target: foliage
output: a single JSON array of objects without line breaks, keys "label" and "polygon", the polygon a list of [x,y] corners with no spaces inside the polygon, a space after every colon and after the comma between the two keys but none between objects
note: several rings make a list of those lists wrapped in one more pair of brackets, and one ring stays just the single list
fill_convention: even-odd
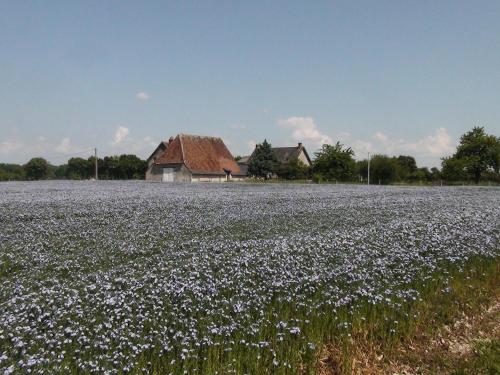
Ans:
[{"label": "foliage", "polygon": [[89,170],[91,169],[91,165],[89,161],[79,157],[68,159],[67,177],[71,179],[87,179],[90,177]]},{"label": "foliage", "polygon": [[426,166],[421,168],[418,168],[414,171],[406,176],[405,180],[409,182],[429,182],[433,181],[433,175]]},{"label": "foliage", "polygon": [[[426,167],[417,167],[416,161],[412,156],[402,155],[395,157],[391,157],[384,155],[375,155],[371,158],[370,165],[370,178],[372,184],[388,184],[397,182],[418,183],[429,183],[439,181],[441,177],[441,173],[438,169],[434,167],[430,170]],[[356,162],[359,175],[365,180],[367,179],[368,161],[367,159]]]},{"label": "foliage", "polygon": [[[50,165],[45,159],[39,158],[31,159],[27,164],[23,166],[16,164],[0,164],[0,181],[16,180],[59,179],[68,179],[79,180],[93,178],[95,175],[95,157],[93,156],[87,159],[76,157],[70,158],[67,163],[57,166]],[[142,160],[134,155],[121,155],[119,156],[107,156],[102,159],[98,158],[99,179],[144,179],[147,166],[146,161]]]},{"label": "foliage", "polygon": [[498,174],[500,173],[500,137],[496,137],[492,135],[488,136],[486,141],[488,149],[488,155],[489,165],[497,175]]},{"label": "foliage", "polygon": [[103,166],[102,171],[102,176],[107,179],[120,179],[121,173],[120,163],[120,159],[119,156],[105,156],[102,162]]},{"label": "foliage", "polygon": [[312,177],[312,181],[316,183],[321,183],[325,182],[325,180],[322,174],[318,173],[313,173]]},{"label": "foliage", "polygon": [[361,181],[365,180],[367,179],[368,171],[368,160],[366,159],[362,159],[364,160],[358,160],[356,163],[356,169]]},{"label": "foliage", "polygon": [[465,181],[468,179],[467,168],[467,163],[465,159],[461,159],[453,157],[449,157],[447,158],[443,158],[441,176],[447,181]]},{"label": "foliage", "polygon": [[40,157],[36,157],[31,159],[28,163],[24,165],[24,169],[26,177],[30,180],[35,180],[46,179],[49,175],[50,168],[48,163],[45,159]]},{"label": "foliage", "polygon": [[62,164],[58,166],[55,166],[54,169],[54,178],[57,179],[64,179],[67,177],[68,173],[68,164]]},{"label": "foliage", "polygon": [[442,176],[441,177],[441,172],[438,168],[434,167],[432,167],[430,172],[431,174],[432,181],[436,181],[440,180]]},{"label": "foliage", "polygon": [[462,135],[460,142],[455,153],[452,157],[444,158],[442,164],[444,178],[451,181],[467,180],[470,176],[477,185],[488,168],[498,174],[500,158],[500,137],[486,134],[484,127],[474,127],[472,130]]},{"label": "foliage", "polygon": [[19,180],[23,180],[27,177],[25,177],[25,172],[23,166],[16,164],[0,164],[0,181]]},{"label": "foliage", "polygon": [[399,165],[396,158],[385,156],[387,155],[375,155],[371,158],[370,165],[370,177],[373,184],[387,184],[397,180],[398,176],[398,171]]},{"label": "foliage", "polygon": [[299,180],[308,178],[309,174],[309,169],[302,161],[297,158],[295,158],[287,163],[280,165],[276,168],[276,174],[281,178],[289,180],[295,180],[299,179]]},{"label": "foliage", "polygon": [[120,155],[118,161],[119,168],[120,174],[119,173],[120,178],[133,179],[139,179],[143,178],[147,167],[146,162],[134,155],[126,154],[124,155]]},{"label": "foliage", "polygon": [[405,155],[401,155],[396,158],[399,167],[398,172],[398,176],[400,180],[406,180],[408,177],[411,181],[419,178],[415,178],[415,174],[417,171],[417,166],[415,158],[411,156]]},{"label": "foliage", "polygon": [[323,144],[321,150],[315,153],[315,158],[313,166],[313,172],[316,174],[322,175],[325,180],[336,181],[350,181],[356,176],[356,163],[353,157],[355,152],[349,147],[345,147],[339,141],[334,145]]},{"label": "foliage", "polygon": [[262,177],[266,179],[271,178],[272,174],[275,173],[279,165],[275,155],[272,149],[272,145],[265,140],[261,145],[257,145],[252,155],[249,163],[248,170],[249,175],[257,177]]}]

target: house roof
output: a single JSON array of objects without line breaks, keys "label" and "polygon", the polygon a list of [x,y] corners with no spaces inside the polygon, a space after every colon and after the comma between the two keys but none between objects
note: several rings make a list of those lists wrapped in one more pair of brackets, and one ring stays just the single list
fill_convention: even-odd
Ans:
[{"label": "house roof", "polygon": [[[161,156],[167,148],[168,146],[168,142],[166,141],[162,141],[155,149],[152,153],[146,160],[148,163],[149,161],[149,160],[158,155],[159,156]],[[162,154],[158,153],[159,150],[162,150]]]},{"label": "house roof", "polygon": [[300,153],[300,149],[297,147],[274,147],[276,148],[272,148],[272,150],[277,159],[280,163],[286,163],[293,159],[297,158],[298,157]]},{"label": "house roof", "polygon": [[310,165],[311,164],[311,160],[308,154],[306,149],[300,143],[298,146],[292,147],[276,147],[272,149],[277,159],[281,163],[287,163],[292,160],[297,159],[302,151],[303,151]]},{"label": "house roof", "polygon": [[[279,163],[284,164],[289,162],[299,157],[301,152],[303,151],[310,165],[311,164],[311,160],[305,148],[300,144],[292,147],[273,147],[272,150],[276,158]],[[254,153],[244,162],[240,161],[242,163],[248,163]]]},{"label": "house roof", "polygon": [[250,155],[248,156],[242,156],[238,161],[237,160],[238,164],[246,164],[248,163],[251,156]]},{"label": "house roof", "polygon": [[155,160],[155,164],[162,165],[173,165],[184,164],[192,173],[199,174],[226,174],[226,171],[230,171],[234,175],[242,174],[240,168],[227,148],[221,138],[214,137],[179,134],[174,139],[169,142],[165,153]]}]

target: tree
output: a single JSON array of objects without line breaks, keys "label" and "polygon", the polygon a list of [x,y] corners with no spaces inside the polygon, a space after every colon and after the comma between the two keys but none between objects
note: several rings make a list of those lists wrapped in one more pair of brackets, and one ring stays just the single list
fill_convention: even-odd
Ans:
[{"label": "tree", "polygon": [[447,158],[443,158],[441,175],[444,180],[449,181],[464,181],[468,178],[466,161],[467,160],[453,157],[449,157]]},{"label": "tree", "polygon": [[[87,160],[88,163],[87,168],[88,168],[87,175],[91,178],[95,177],[95,156],[90,156]],[[98,178],[101,179],[106,179],[106,175],[104,165],[104,160],[100,158],[97,159],[98,169]]]},{"label": "tree", "polygon": [[309,169],[302,161],[297,158],[295,158],[288,162],[279,166],[276,171],[279,177],[285,179],[293,180],[294,179],[306,179],[309,173]]},{"label": "tree", "polygon": [[487,136],[486,142],[488,146],[488,156],[489,164],[493,170],[495,174],[499,174],[500,164],[500,137],[496,137],[493,135],[489,135],[491,136]]},{"label": "tree", "polygon": [[36,157],[31,159],[28,163],[24,165],[24,170],[27,178],[31,180],[35,180],[44,179],[48,177],[49,169],[49,163],[45,159],[40,157]]},{"label": "tree", "polygon": [[432,181],[437,181],[441,179],[441,173],[439,169],[435,167],[432,167],[430,171],[431,173],[431,177]]},{"label": "tree", "polygon": [[371,159],[370,166],[370,170],[371,180],[375,183],[379,183],[386,184],[394,182],[398,177],[398,171],[399,165],[395,157],[389,157],[385,155],[374,155]]},{"label": "tree", "polygon": [[423,168],[418,168],[414,171],[412,173],[408,174],[406,180],[410,182],[420,182],[425,181],[429,182],[433,180],[433,175],[431,171],[426,167],[421,167]]},{"label": "tree", "polygon": [[460,143],[454,156],[454,158],[462,160],[466,165],[467,172],[472,175],[476,185],[480,181],[482,173],[486,171],[489,167],[498,169],[498,160],[499,156],[498,152],[498,138],[496,137],[487,135],[483,127],[474,127],[472,130],[461,136]]},{"label": "tree", "polygon": [[73,158],[68,159],[67,177],[73,179],[88,179],[90,176],[89,172],[91,168],[89,161],[85,159],[78,157]]},{"label": "tree", "polygon": [[25,172],[23,168],[23,166],[16,164],[0,164],[0,181],[15,180],[23,180],[25,177]]},{"label": "tree", "polygon": [[118,156],[105,156],[103,160],[103,167],[100,173],[104,177],[102,178],[113,179],[119,179],[120,177],[119,158]]},{"label": "tree", "polygon": [[261,144],[256,146],[249,163],[248,170],[248,174],[258,177],[262,177],[266,179],[270,178],[271,176],[276,170],[278,166],[278,162],[270,144],[266,140]]},{"label": "tree", "polygon": [[56,166],[54,169],[54,177],[57,179],[63,179],[67,178],[68,172],[68,165],[66,164],[61,164],[63,165]]},{"label": "tree", "polygon": [[360,180],[365,179],[365,181],[367,177],[368,165],[368,161],[367,159],[363,159],[356,162],[356,169],[358,174],[360,178]]},{"label": "tree", "polygon": [[134,155],[120,155],[118,160],[119,164],[120,176],[121,178],[132,179],[139,179],[144,178],[147,166],[146,162]]},{"label": "tree", "polygon": [[411,156],[405,155],[399,155],[396,160],[399,166],[398,173],[400,179],[405,180],[411,175],[418,171],[417,170],[417,166],[415,158]]},{"label": "tree", "polygon": [[313,170],[315,174],[320,174],[324,179],[331,180],[336,180],[343,181],[352,180],[356,173],[356,163],[353,157],[355,152],[349,147],[344,147],[339,141],[334,145],[323,144],[321,150],[315,153],[315,158],[313,166]]}]

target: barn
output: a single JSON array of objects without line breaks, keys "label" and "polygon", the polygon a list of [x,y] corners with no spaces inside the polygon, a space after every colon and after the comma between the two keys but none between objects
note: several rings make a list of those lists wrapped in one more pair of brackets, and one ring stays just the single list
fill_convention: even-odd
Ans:
[{"label": "barn", "polygon": [[170,182],[216,182],[237,181],[242,180],[247,176],[241,170],[221,138],[215,137],[180,134],[174,138],[172,137],[167,141],[161,142],[147,160],[146,181]]}]

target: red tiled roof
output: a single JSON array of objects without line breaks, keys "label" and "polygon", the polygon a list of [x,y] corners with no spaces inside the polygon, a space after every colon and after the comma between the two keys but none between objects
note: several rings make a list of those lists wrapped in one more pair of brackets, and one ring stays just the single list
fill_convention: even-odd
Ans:
[{"label": "red tiled roof", "polygon": [[163,165],[176,164],[184,164],[192,173],[208,173],[225,174],[225,170],[229,171],[233,174],[241,174],[240,168],[227,148],[221,138],[180,134],[168,144],[166,152],[154,162],[157,164]]},{"label": "red tiled roof", "polygon": [[160,157],[155,160],[155,164],[182,164],[183,162],[182,150],[179,138],[178,136],[168,143],[166,150]]}]

